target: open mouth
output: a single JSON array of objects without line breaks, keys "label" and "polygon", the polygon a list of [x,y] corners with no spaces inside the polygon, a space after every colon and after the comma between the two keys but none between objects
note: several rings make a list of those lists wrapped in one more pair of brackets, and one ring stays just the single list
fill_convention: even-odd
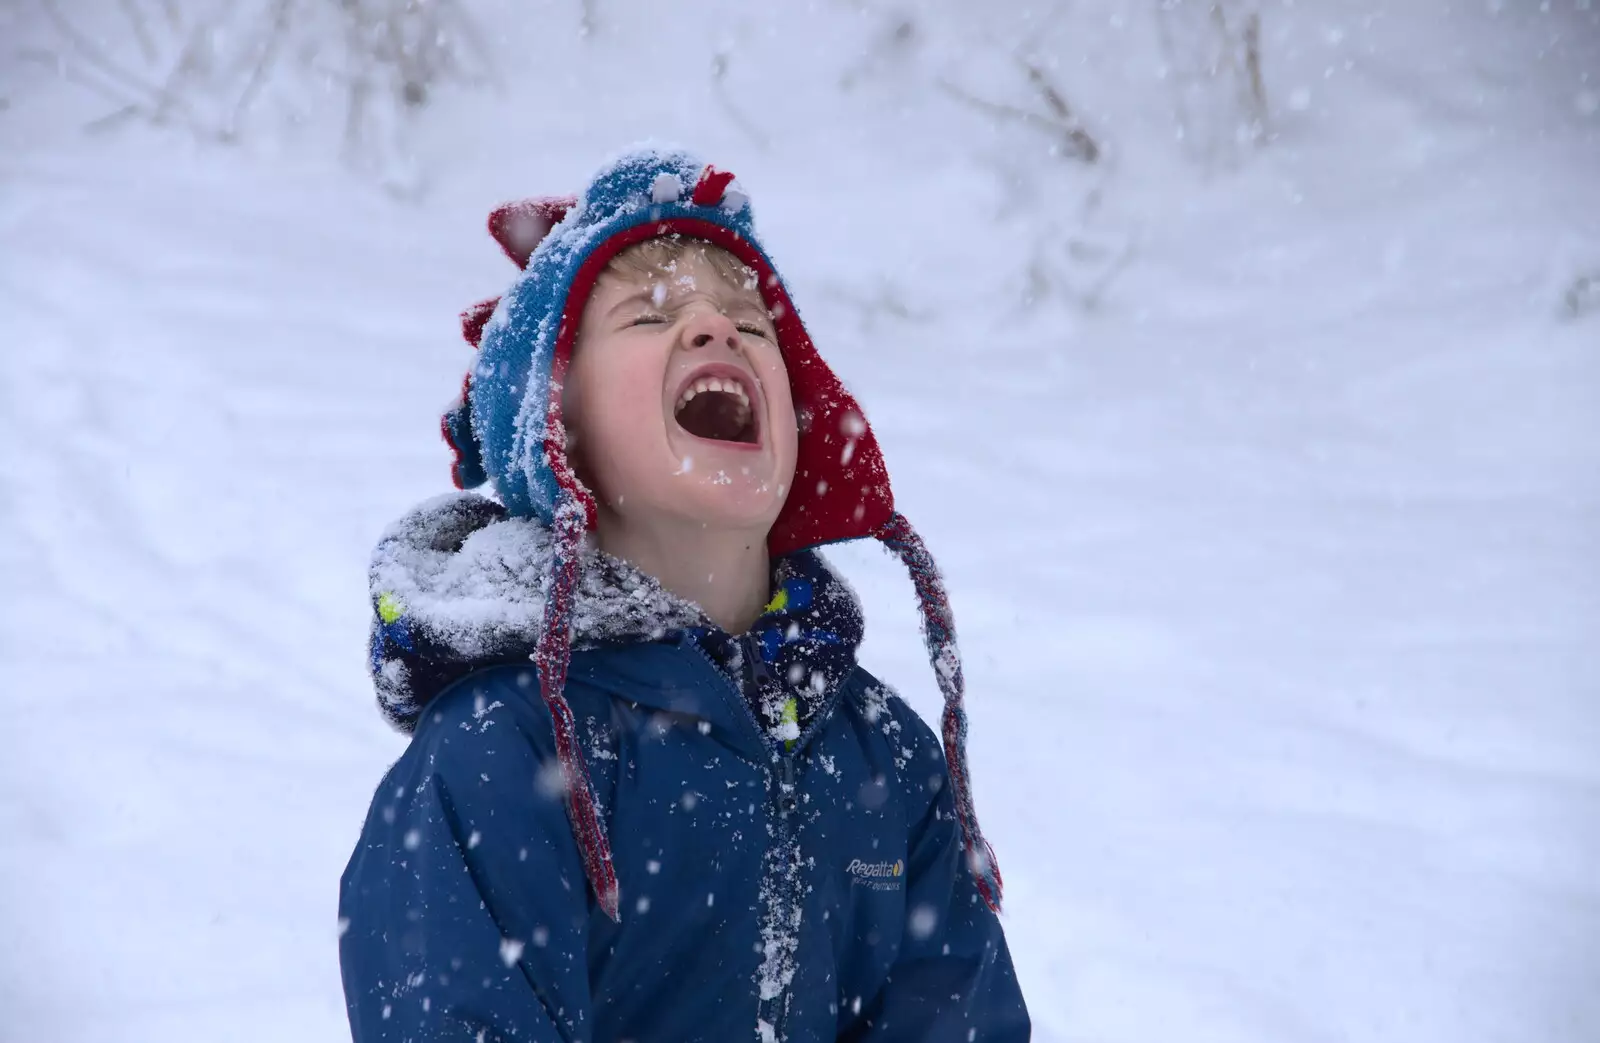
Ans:
[{"label": "open mouth", "polygon": [[752,407],[750,390],[742,377],[729,374],[702,375],[692,380],[679,395],[674,410],[674,418],[680,427],[693,436],[707,440],[749,445],[759,444],[755,413]]}]

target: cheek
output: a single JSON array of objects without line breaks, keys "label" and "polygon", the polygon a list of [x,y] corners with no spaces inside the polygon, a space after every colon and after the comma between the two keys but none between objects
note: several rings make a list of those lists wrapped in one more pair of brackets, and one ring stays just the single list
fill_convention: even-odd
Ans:
[{"label": "cheek", "polygon": [[583,456],[607,495],[624,492],[638,469],[658,469],[666,451],[652,452],[652,447],[665,445],[661,399],[662,373],[645,359],[631,358],[619,352],[609,359],[601,372],[592,356],[584,366],[576,366],[566,394],[576,409],[569,419],[569,427],[577,436]]},{"label": "cheek", "polygon": [[780,471],[780,479],[786,483],[792,478],[795,462],[798,438],[797,420],[793,403],[793,395],[781,360],[775,360],[767,366],[762,374],[763,383],[773,391],[769,396],[769,413],[771,442]]}]

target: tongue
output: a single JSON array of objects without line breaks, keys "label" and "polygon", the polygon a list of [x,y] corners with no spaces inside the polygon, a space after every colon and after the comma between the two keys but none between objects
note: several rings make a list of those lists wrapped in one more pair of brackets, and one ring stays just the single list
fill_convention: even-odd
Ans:
[{"label": "tongue", "polygon": [[747,441],[748,411],[733,394],[711,391],[698,394],[677,412],[676,419],[680,426],[691,434],[704,439],[726,441]]}]

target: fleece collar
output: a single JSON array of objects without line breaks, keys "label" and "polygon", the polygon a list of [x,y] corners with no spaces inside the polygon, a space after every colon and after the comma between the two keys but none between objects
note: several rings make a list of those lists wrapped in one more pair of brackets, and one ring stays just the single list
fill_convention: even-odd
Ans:
[{"label": "fleece collar", "polygon": [[[393,726],[410,733],[428,700],[473,670],[501,663],[531,663],[549,594],[554,539],[537,518],[511,516],[497,502],[472,494],[450,494],[423,503],[386,530],[374,554],[369,576],[374,610],[370,666],[381,711]],[[800,553],[777,562],[775,597],[750,637],[778,684],[753,687],[755,670],[739,656],[740,642],[719,630],[697,605],[668,591],[637,567],[588,545],[581,558],[572,616],[574,651],[627,648],[627,657],[639,654],[641,645],[697,642],[742,690],[756,697],[758,714],[764,701],[780,708],[789,687],[808,717],[852,668],[861,632],[861,607],[852,589],[813,552]],[[624,670],[630,696],[713,719],[744,712],[720,696],[685,706],[683,693],[665,693],[654,668],[637,677]],[[608,673],[618,665],[619,655],[601,655]],[[776,727],[767,729],[771,737],[794,738]],[[671,652],[664,646],[648,657]]]},{"label": "fleece collar", "polygon": [[694,632],[701,646],[730,676],[740,678],[745,696],[767,737],[792,748],[813,721],[823,715],[842,682],[854,669],[864,627],[860,602],[848,584],[817,554],[802,552],[775,563],[772,598],[746,635],[735,637],[714,629]]},{"label": "fleece collar", "polygon": [[[529,662],[537,642],[550,589],[553,537],[538,519],[512,517],[496,502],[474,494],[452,494],[426,501],[392,525],[380,540],[368,572],[375,612],[370,664],[381,710],[395,727],[411,732],[424,704],[446,686],[473,670],[496,663]],[[674,631],[708,624],[700,610],[627,563],[589,547],[583,552],[573,610],[574,648],[662,639]]]}]

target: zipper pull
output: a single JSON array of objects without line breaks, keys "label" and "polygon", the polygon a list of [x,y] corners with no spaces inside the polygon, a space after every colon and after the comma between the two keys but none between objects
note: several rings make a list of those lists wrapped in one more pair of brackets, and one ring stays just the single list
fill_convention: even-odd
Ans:
[{"label": "zipper pull", "polygon": [[786,814],[793,812],[797,805],[797,789],[795,763],[792,757],[785,756],[780,759],[779,790],[779,801],[781,810]]},{"label": "zipper pull", "polygon": [[762,648],[753,633],[747,633],[740,638],[744,659],[752,681],[759,691],[763,683],[772,681],[773,677],[764,659]]}]

